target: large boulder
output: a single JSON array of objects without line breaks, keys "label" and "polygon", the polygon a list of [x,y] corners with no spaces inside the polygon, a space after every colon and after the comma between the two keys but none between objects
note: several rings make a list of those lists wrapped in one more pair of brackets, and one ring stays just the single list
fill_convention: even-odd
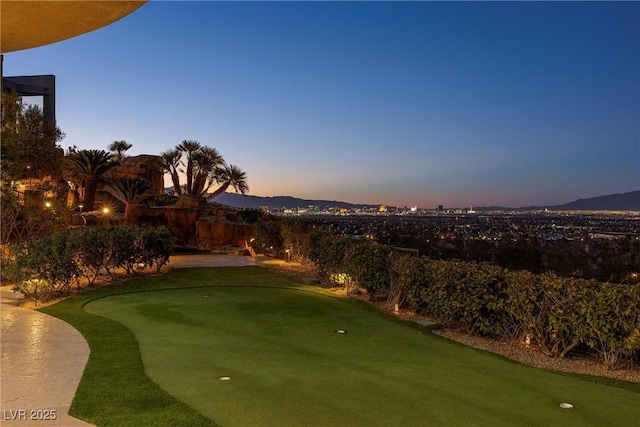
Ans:
[{"label": "large boulder", "polygon": [[158,193],[164,193],[164,173],[160,165],[160,157],[155,155],[138,155],[140,156],[127,157],[119,162],[119,165],[111,169],[103,174],[97,188],[95,202],[96,206],[106,205],[117,206],[122,204],[113,198],[108,192],[104,190],[104,186],[115,178],[143,178],[149,180],[151,184],[151,191]]},{"label": "large boulder", "polygon": [[236,246],[240,247],[245,246],[252,236],[253,230],[252,226],[245,224],[228,220],[228,219],[215,216],[200,217],[197,222],[196,233],[196,243],[198,249],[209,250],[223,246]]},{"label": "large boulder", "polygon": [[196,209],[187,207],[163,207],[163,212],[166,226],[170,229],[172,233],[177,239],[177,244],[183,246],[192,247],[196,247],[196,226],[200,212]]},{"label": "large boulder", "polygon": [[202,197],[188,195],[182,194],[184,195],[180,195],[175,205],[176,208],[186,208],[199,210],[204,209],[206,204],[206,200]]},{"label": "large boulder", "polygon": [[120,161],[118,166],[106,172],[103,177],[106,182],[120,177],[133,178],[137,177],[144,178],[150,181],[152,186],[152,191],[164,193],[164,173],[161,167],[161,157],[154,155],[137,155],[139,156],[127,157]]}]

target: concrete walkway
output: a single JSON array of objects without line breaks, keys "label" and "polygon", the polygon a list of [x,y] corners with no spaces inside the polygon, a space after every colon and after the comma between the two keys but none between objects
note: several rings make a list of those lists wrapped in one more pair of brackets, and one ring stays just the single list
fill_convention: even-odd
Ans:
[{"label": "concrete walkway", "polygon": [[[34,426],[46,427],[53,426],[68,427],[87,426],[91,425],[68,415],[71,403],[80,380],[89,355],[89,347],[80,333],[64,321],[36,311],[16,307],[12,304],[18,297],[5,287],[2,292],[0,308],[1,324],[0,346],[1,350],[0,368],[1,372],[0,417],[0,425],[25,427]],[[272,262],[263,257],[252,258],[245,256],[219,255],[202,254],[204,255],[177,255],[170,258],[169,267],[178,268],[237,266],[261,265]]]},{"label": "concrete walkway", "polygon": [[67,415],[89,355],[89,347],[81,334],[64,321],[42,313],[5,304],[0,305],[1,325],[1,402],[0,425],[5,426],[59,426],[70,427],[91,425]]},{"label": "concrete walkway", "polygon": [[172,255],[167,266],[173,268],[215,267],[240,266],[258,266],[262,265],[263,261],[266,257],[261,256],[253,258],[248,256],[227,255],[205,254],[197,254],[193,255]]}]

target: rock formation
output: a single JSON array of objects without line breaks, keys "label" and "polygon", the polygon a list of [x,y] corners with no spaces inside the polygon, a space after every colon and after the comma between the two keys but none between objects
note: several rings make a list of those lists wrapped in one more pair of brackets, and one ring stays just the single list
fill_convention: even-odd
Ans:
[{"label": "rock formation", "polygon": [[[211,250],[223,246],[244,246],[252,235],[252,227],[242,222],[237,209],[213,203],[207,204],[205,198],[186,195],[181,195],[174,203],[164,200],[164,206],[150,205],[137,205],[137,225],[167,226],[176,238],[176,245],[204,250]],[[111,179],[121,177],[141,177],[151,181],[153,191],[164,195],[164,174],[160,166],[160,157],[152,155],[140,155],[133,157],[127,157],[116,167],[103,175],[103,181],[96,196],[96,205],[105,204],[116,206],[122,204],[110,196],[103,188]],[[113,215],[112,222],[119,222],[119,216]],[[169,195],[164,199],[171,199]]]}]

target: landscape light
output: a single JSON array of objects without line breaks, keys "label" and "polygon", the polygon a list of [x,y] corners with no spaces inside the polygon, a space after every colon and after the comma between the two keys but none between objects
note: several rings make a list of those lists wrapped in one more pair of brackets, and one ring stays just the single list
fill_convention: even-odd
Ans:
[{"label": "landscape light", "polygon": [[103,214],[108,215],[109,213],[109,209],[108,207],[104,207],[103,210]]},{"label": "landscape light", "polygon": [[50,202],[46,202],[45,205],[46,208],[50,208],[51,207],[51,203]]}]

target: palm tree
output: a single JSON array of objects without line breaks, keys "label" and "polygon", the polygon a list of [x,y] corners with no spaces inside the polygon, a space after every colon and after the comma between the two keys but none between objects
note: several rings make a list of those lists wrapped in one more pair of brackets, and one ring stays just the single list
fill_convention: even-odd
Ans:
[{"label": "palm tree", "polygon": [[198,142],[193,140],[185,140],[177,146],[178,150],[187,154],[187,163],[186,176],[187,182],[186,184],[187,194],[193,194],[192,190],[193,188],[193,178],[194,158],[194,154],[202,149],[202,145]]},{"label": "palm tree", "polygon": [[193,157],[194,161],[194,172],[193,187],[191,190],[191,194],[202,197],[215,182],[215,169],[225,164],[224,160],[218,151],[214,148],[204,146],[199,151],[195,152]]},{"label": "palm tree", "polygon": [[123,140],[118,141],[113,141],[107,148],[112,152],[114,159],[120,161],[124,159],[125,157],[124,153],[131,148],[132,148],[132,144],[130,144]]},{"label": "palm tree", "polygon": [[94,208],[97,185],[102,175],[106,172],[119,164],[118,162],[112,160],[112,155],[103,150],[79,150],[70,152],[66,158],[67,167],[73,172],[78,174],[83,182],[84,192],[84,209],[91,212]]},{"label": "palm tree", "polygon": [[[204,197],[209,200],[224,192],[231,187],[241,194],[245,194],[249,188],[246,181],[246,173],[236,166],[228,166],[217,149],[205,146],[196,141],[190,140],[185,140],[172,150],[160,153],[162,169],[171,175],[174,187],[175,193],[179,195],[183,194]],[[187,184],[180,184],[179,173],[185,172]],[[208,190],[215,184],[219,184],[219,188],[212,194],[207,195]],[[183,165],[182,157],[186,152],[186,170],[178,169]]]},{"label": "palm tree", "polygon": [[155,194],[151,191],[152,187],[150,180],[138,177],[134,178],[126,177],[114,178],[109,184],[105,186],[105,190],[118,200],[125,204],[124,221],[125,225],[135,225],[137,217],[137,211],[136,206],[140,204],[145,200]]},{"label": "palm tree", "polygon": [[182,192],[180,181],[178,173],[183,171],[179,168],[182,166],[181,157],[182,154],[177,148],[172,150],[168,150],[160,154],[161,160],[161,166],[164,172],[171,174],[172,181],[174,188],[175,194],[179,195],[183,193]]},{"label": "palm tree", "polygon": [[236,193],[245,194],[249,191],[249,187],[247,181],[246,173],[238,167],[234,165],[226,165],[217,168],[215,174],[215,180],[221,186],[215,191],[206,197],[208,201],[213,199],[224,192],[230,187],[234,189]]}]

